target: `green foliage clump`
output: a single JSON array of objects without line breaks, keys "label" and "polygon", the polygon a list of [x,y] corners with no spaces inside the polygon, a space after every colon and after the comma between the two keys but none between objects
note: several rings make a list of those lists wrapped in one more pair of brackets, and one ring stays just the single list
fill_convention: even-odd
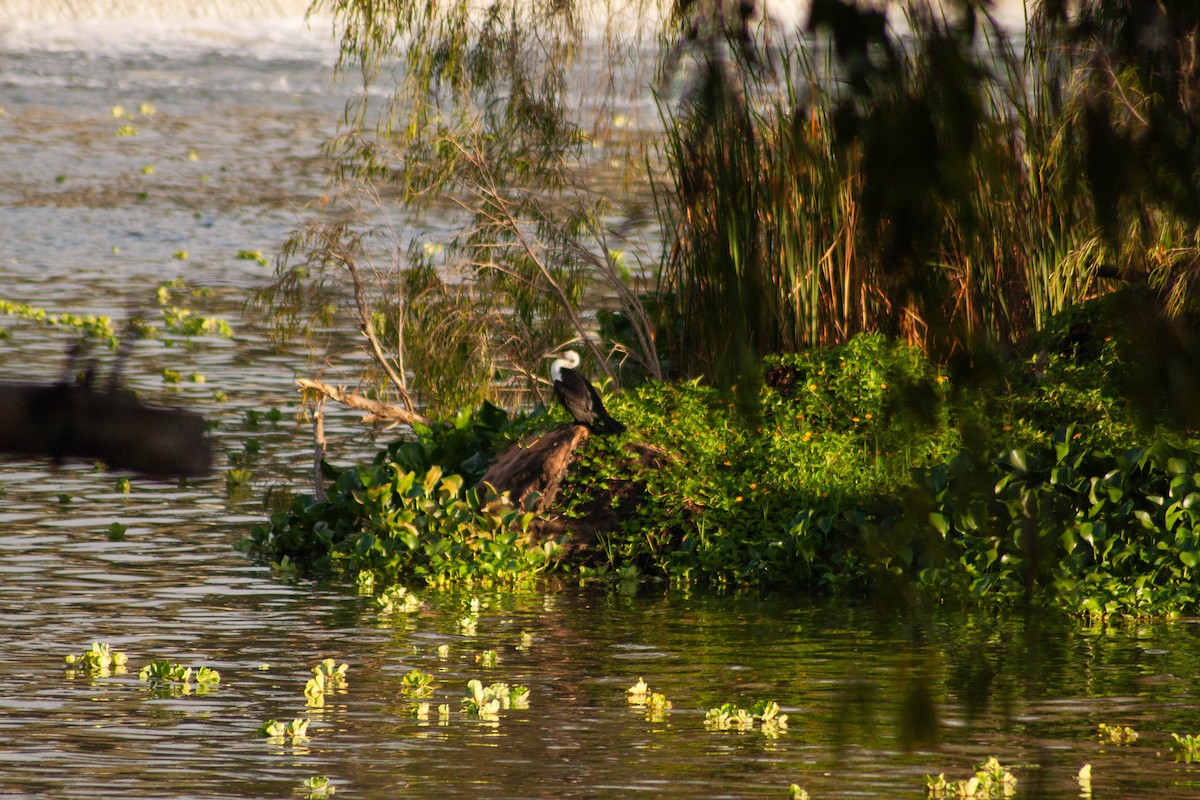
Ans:
[{"label": "green foliage clump", "polygon": [[460,412],[451,425],[436,427],[416,426],[417,440],[393,442],[377,454],[372,464],[339,470],[325,463],[323,476],[331,482],[322,502],[309,495],[296,496],[289,510],[272,515],[268,523],[253,527],[250,548],[277,563],[285,559],[312,575],[368,575],[372,585],[390,586],[412,579],[433,583],[511,582],[528,579],[551,565],[555,548],[532,546],[529,534],[533,514],[514,506],[505,495],[496,495],[490,486],[478,483],[495,451],[531,424],[525,417],[511,418],[502,410],[486,402],[479,409]]},{"label": "green foliage clump", "polygon": [[[1194,585],[1198,554],[1192,508],[1200,497],[1200,450],[1154,437],[1150,446],[1133,448],[1139,429],[1129,409],[1114,401],[1098,406],[1122,377],[1114,355],[1074,360],[1025,376],[1023,363],[1014,366],[985,401],[957,390],[916,351],[864,334],[845,345],[769,361],[758,421],[748,423],[719,392],[695,384],[649,385],[614,399],[614,412],[665,454],[655,469],[635,473],[621,441],[593,440],[564,490],[568,515],[582,516],[611,495],[613,483],[640,480],[645,490],[614,530],[599,535],[599,555],[608,567],[661,574],[674,581],[724,585],[797,585],[824,593],[886,593],[998,605],[1040,604],[1090,616],[1191,613],[1200,599]],[[1041,425],[1074,415],[1085,421],[1047,432]],[[1097,336],[1095,347],[1120,347],[1118,337]],[[968,449],[964,429],[983,426]]]},{"label": "green foliage clump", "polygon": [[90,648],[79,654],[69,654],[63,658],[69,673],[75,673],[80,672],[90,676],[101,677],[108,677],[114,674],[121,674],[125,672],[128,658],[126,653],[112,650],[109,643],[93,642]]},{"label": "green foliage clump", "polygon": [[1147,615],[1193,611],[1197,605],[1196,568],[1200,563],[1200,451],[1161,443],[1111,454],[1078,445],[1072,427],[1058,431],[1051,446],[1011,451],[981,470],[964,455],[918,475],[933,504],[927,519],[939,536],[923,567],[917,560],[920,584],[938,595],[964,595],[987,601],[1038,601],[1095,617],[1116,614]]},{"label": "green foliage clump", "polygon": [[994,757],[989,757],[987,760],[977,765],[975,776],[967,779],[946,781],[943,773],[935,777],[926,775],[926,798],[971,798],[975,800],[998,800],[1015,796],[1017,781],[1010,771]]},{"label": "green foliage clump", "polygon": [[310,572],[354,574],[369,570],[383,584],[412,578],[432,583],[516,580],[537,573],[551,562],[548,550],[528,545],[528,529],[534,515],[513,506],[506,496],[494,496],[486,485],[466,488],[462,475],[446,474],[436,465],[420,475],[380,456],[374,464],[339,472],[327,467],[332,483],[326,500],[318,502],[309,496],[297,497],[290,511],[273,515],[268,524],[254,527],[251,546],[274,560],[286,556]]},{"label": "green foliage clump", "polygon": [[[595,508],[617,482],[637,480],[645,486],[637,508],[629,511],[620,529],[600,538],[605,557],[615,566],[629,564],[679,580],[723,584],[804,584],[823,589],[855,587],[865,577],[859,566],[845,565],[818,538],[845,549],[839,530],[857,520],[865,503],[873,505],[911,485],[910,469],[935,464],[951,457],[961,447],[945,399],[945,382],[917,350],[865,334],[847,344],[769,361],[757,420],[745,420],[728,397],[697,382],[645,385],[612,400],[612,411],[656,449],[668,454],[655,469],[636,472],[625,457],[622,441],[593,439],[564,486],[563,500],[569,518]],[[822,536],[796,535],[797,525],[811,514],[821,518]]]}]

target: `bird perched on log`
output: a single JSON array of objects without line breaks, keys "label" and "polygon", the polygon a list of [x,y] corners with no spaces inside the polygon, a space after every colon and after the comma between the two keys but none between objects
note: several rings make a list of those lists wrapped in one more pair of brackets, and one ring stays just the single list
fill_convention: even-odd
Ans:
[{"label": "bird perched on log", "polygon": [[615,434],[625,432],[626,426],[616,420],[607,412],[597,391],[585,377],[575,369],[581,364],[579,353],[569,349],[551,363],[551,375],[555,395],[563,406],[577,423],[584,425],[596,434]]}]

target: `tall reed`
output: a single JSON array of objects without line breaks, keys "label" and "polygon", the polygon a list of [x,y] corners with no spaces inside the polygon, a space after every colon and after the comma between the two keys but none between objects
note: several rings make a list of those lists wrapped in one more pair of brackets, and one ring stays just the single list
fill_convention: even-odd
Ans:
[{"label": "tall reed", "polygon": [[680,112],[668,118],[666,141],[672,202],[661,207],[676,239],[663,273],[664,292],[677,300],[673,347],[688,371],[728,385],[737,382],[742,365],[769,352],[840,342],[862,331],[880,330],[902,336],[941,357],[981,341],[1011,343],[1066,306],[1092,294],[1096,230],[1082,166],[1078,102],[1072,91],[1072,65],[1057,60],[1051,44],[1032,30],[1020,55],[994,26],[983,49],[970,33],[932,15],[915,15],[910,39],[893,42],[857,92],[848,90],[846,71],[817,57],[813,38],[782,54],[775,72],[731,69],[737,62],[713,60]]}]

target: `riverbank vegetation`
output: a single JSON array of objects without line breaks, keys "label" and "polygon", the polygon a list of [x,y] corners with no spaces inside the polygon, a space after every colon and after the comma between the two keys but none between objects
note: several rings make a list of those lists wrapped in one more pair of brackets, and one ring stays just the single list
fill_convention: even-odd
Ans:
[{"label": "riverbank vegetation", "polygon": [[[493,3],[481,17],[458,7],[330,0],[343,39],[342,68],[363,76],[363,93],[330,151],[348,186],[324,215],[296,235],[261,301],[284,333],[321,333],[345,313],[363,336],[371,391],[448,422],[414,426],[417,440],[392,444],[372,464],[327,472],[328,498],[301,498],[253,534],[259,551],[318,572],[369,573],[379,581],[512,581],[568,567],[579,575],[651,576],[714,585],[793,585],[824,593],[1055,607],[1090,615],[1195,613],[1198,550],[1191,517],[1196,498],[1200,355],[1191,290],[1199,263],[1200,96],[1194,91],[1200,19],[1186,2],[1164,3],[1149,17],[1123,2],[1044,3],[1031,14],[1023,40],[1011,39],[979,3],[957,3],[945,17],[911,6],[903,34],[879,11],[838,0],[818,0],[802,29],[781,31],[757,4],[678,3],[656,16],[636,2],[629,8],[662,27],[619,26],[576,3]],[[550,519],[541,519],[476,482],[502,446],[563,419],[536,404],[547,399],[544,356],[569,343],[581,343],[593,378],[623,390],[605,401],[633,433],[588,441]],[[446,238],[404,241],[380,220],[390,202],[455,219]],[[659,120],[630,131],[627,117],[653,89]],[[369,89],[386,76],[400,88],[380,107]],[[579,85],[600,63],[606,71],[599,95]],[[658,61],[657,84],[638,83],[646,59]],[[641,442],[659,458],[631,457],[630,436]],[[497,407],[538,409],[510,416]]]}]

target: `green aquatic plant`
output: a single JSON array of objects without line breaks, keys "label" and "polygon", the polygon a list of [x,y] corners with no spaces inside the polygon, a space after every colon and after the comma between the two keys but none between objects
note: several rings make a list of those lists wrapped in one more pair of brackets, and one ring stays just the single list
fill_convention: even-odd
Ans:
[{"label": "green aquatic plant", "polygon": [[475,718],[494,721],[499,719],[500,710],[529,708],[529,691],[527,687],[519,686],[511,686],[507,683],[499,682],[484,686],[479,679],[468,680],[466,696],[462,699],[464,710],[467,715]]},{"label": "green aquatic plant", "polygon": [[236,256],[237,260],[250,260],[255,262],[262,266],[268,266],[270,262],[262,253],[261,251],[255,250],[242,249],[237,251]]},{"label": "green aquatic plant", "polygon": [[935,777],[927,775],[925,779],[926,787],[926,797],[939,799],[946,798],[963,798],[969,800],[1000,800],[1014,796],[1016,792],[1017,780],[1007,768],[1003,767],[995,757],[989,757],[987,760],[977,765],[975,775],[967,779],[946,781],[943,773]]},{"label": "green aquatic plant", "polygon": [[631,704],[638,705],[644,705],[650,692],[649,686],[645,682],[640,676],[638,682],[626,690],[627,701]]},{"label": "green aquatic plant", "polygon": [[[380,614],[385,615],[414,613],[422,607],[422,603],[417,596],[402,585],[393,585],[383,590],[375,599]],[[359,573],[364,574],[371,575],[371,573]]]},{"label": "green aquatic plant", "polygon": [[258,729],[258,735],[272,740],[279,741],[289,740],[293,743],[308,740],[307,731],[311,720],[296,718],[289,722],[283,723],[272,719],[264,722]]},{"label": "green aquatic plant", "polygon": [[1126,726],[1111,726],[1101,722],[1098,726],[1098,736],[1101,743],[1111,744],[1120,746],[1124,745],[1128,745],[1138,740],[1138,733],[1130,727]]},{"label": "green aquatic plant", "polygon": [[187,695],[193,692],[193,680],[195,683],[195,691],[199,694],[204,694],[216,688],[220,682],[220,675],[217,670],[206,667],[196,669],[164,659],[153,660],[139,671],[139,680],[148,684],[153,689],[159,690],[166,689],[171,695]]},{"label": "green aquatic plant", "polygon": [[326,465],[326,476],[334,480],[323,502],[304,496],[296,497],[290,512],[273,514],[269,524],[253,527],[250,547],[268,557],[278,558],[285,554],[310,571],[372,572],[381,583],[416,580],[434,584],[476,584],[513,583],[532,578],[549,566],[549,555],[528,541],[533,514],[513,506],[506,495],[496,496],[486,485],[467,488],[461,475],[446,474],[437,465],[421,473],[407,471],[384,450],[372,465],[339,472]]},{"label": "green aquatic plant", "polygon": [[499,655],[495,649],[488,649],[475,656],[475,662],[486,668],[493,668],[499,663],[500,659]]},{"label": "green aquatic plant", "polygon": [[349,667],[347,663],[343,663],[339,666],[333,658],[327,658],[311,669],[313,676],[306,682],[304,693],[307,706],[320,708],[324,706],[325,700],[328,695],[337,692],[344,692],[347,685],[346,674]]},{"label": "green aquatic plant", "polygon": [[225,471],[225,477],[227,489],[235,489],[247,485],[253,477],[253,473],[251,469],[233,467]]},{"label": "green aquatic plant", "polygon": [[1200,761],[1200,735],[1186,735],[1182,737],[1176,733],[1171,733],[1171,747],[1175,760],[1190,764]]},{"label": "green aquatic plant", "polygon": [[69,313],[59,314],[49,314],[45,310],[22,303],[17,303],[0,299],[0,314],[12,316],[53,327],[71,328],[82,338],[102,341],[112,348],[116,347],[118,338],[111,319],[107,317],[91,315],[81,316]]},{"label": "green aquatic plant", "polygon": [[711,731],[728,731],[747,732],[757,729],[768,738],[777,738],[787,732],[787,715],[780,714],[778,704],[773,701],[765,701],[759,700],[748,708],[743,708],[731,703],[708,709],[704,721],[705,728]]},{"label": "green aquatic plant", "polygon": [[418,669],[413,669],[403,676],[401,682],[401,695],[405,697],[430,697],[433,693],[433,686],[434,676],[430,673],[423,672]]},{"label": "green aquatic plant", "polygon": [[789,787],[788,794],[788,800],[810,800],[810,796],[808,792],[797,784],[792,783]]},{"label": "green aquatic plant", "polygon": [[336,793],[336,789],[326,776],[312,776],[302,782],[299,790],[304,796],[306,800],[322,800]]},{"label": "green aquatic plant", "polygon": [[647,721],[654,722],[661,722],[665,717],[665,712],[673,707],[671,702],[661,693],[652,691],[641,677],[638,682],[626,690],[626,699],[629,704],[644,708]]},{"label": "green aquatic plant", "polygon": [[1089,800],[1092,796],[1092,773],[1091,764],[1084,764],[1077,774],[1077,782],[1080,788],[1080,795],[1083,800]]},{"label": "green aquatic plant", "polygon": [[69,654],[63,658],[69,673],[81,672],[94,677],[107,677],[125,672],[128,659],[124,652],[112,650],[108,643],[93,642],[90,648],[79,654]]}]

